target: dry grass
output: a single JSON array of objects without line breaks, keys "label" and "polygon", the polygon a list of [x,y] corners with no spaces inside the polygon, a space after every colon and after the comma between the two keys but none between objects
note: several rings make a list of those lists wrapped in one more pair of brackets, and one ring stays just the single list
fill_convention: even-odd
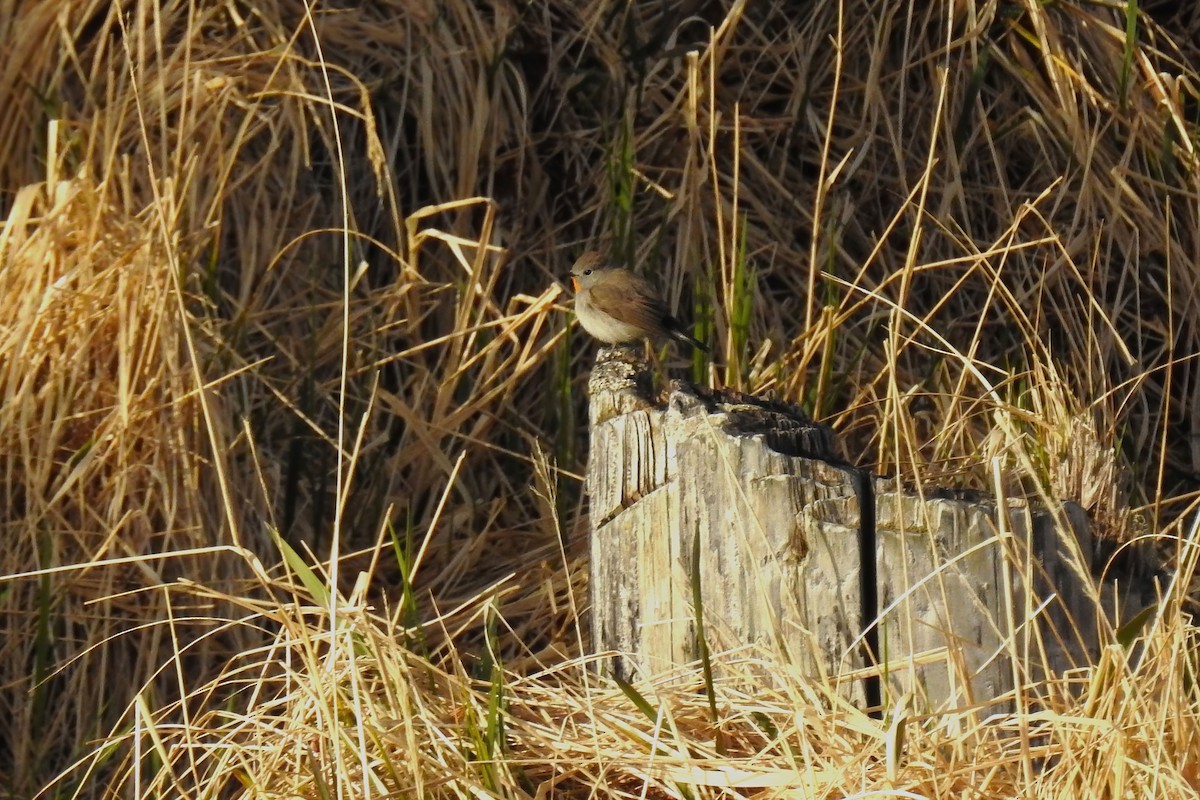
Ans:
[{"label": "dry grass", "polygon": [[[0,566],[0,783],[15,796],[793,797],[878,796],[1194,797],[1200,789],[1200,703],[1193,680],[1197,632],[1186,613],[1200,461],[1197,118],[1199,74],[1194,12],[1172,6],[1068,3],[541,3],[387,2],[344,8],[272,0],[251,4],[67,2],[2,5],[0,227],[0,466],[5,547]],[[830,686],[787,673],[769,652],[728,653],[715,720],[693,674],[643,684],[643,707],[587,669],[586,560],[578,478],[586,435],[581,388],[593,346],[568,331],[554,277],[595,241],[660,274],[717,346],[719,367],[693,366],[705,380],[801,401],[839,429],[854,459],[912,482],[991,488],[1081,502],[1110,539],[1152,541],[1180,567],[1134,658],[1118,643],[1062,682],[1027,686],[1012,705],[917,709],[894,697],[881,721],[846,703]],[[763,664],[781,676],[771,688],[750,681]]]}]

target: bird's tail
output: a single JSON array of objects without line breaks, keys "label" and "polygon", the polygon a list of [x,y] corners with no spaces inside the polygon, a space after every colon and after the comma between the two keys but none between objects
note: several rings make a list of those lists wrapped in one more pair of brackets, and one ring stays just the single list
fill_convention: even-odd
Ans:
[{"label": "bird's tail", "polygon": [[706,353],[709,353],[709,348],[704,344],[687,333],[682,330],[676,329],[671,331],[671,337],[678,341],[689,345],[694,348]]}]

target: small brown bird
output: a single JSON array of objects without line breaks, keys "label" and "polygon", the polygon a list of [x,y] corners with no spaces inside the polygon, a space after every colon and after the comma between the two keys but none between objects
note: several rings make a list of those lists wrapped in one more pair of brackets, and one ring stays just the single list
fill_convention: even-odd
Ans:
[{"label": "small brown bird", "polygon": [[575,312],[580,323],[590,335],[607,344],[623,344],[645,339],[671,338],[706,352],[708,348],[690,335],[669,312],[660,294],[650,282],[624,269],[606,265],[600,252],[590,251],[580,255],[571,270],[572,283],[575,290]]}]

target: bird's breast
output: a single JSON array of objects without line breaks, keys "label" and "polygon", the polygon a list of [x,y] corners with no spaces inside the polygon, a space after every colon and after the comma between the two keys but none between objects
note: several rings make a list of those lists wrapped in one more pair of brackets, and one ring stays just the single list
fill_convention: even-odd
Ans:
[{"label": "bird's breast", "polygon": [[626,343],[645,338],[653,333],[621,318],[621,309],[599,309],[592,301],[588,291],[584,291],[576,295],[575,306],[576,315],[583,328],[593,337],[608,344]]}]

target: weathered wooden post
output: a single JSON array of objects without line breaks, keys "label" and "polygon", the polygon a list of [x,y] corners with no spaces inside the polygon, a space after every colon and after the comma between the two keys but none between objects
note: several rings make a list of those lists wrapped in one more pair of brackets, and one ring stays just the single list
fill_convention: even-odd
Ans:
[{"label": "weathered wooden post", "polygon": [[[760,645],[806,676],[845,674],[873,662],[888,662],[883,673],[890,689],[919,692],[936,704],[996,698],[1027,677],[1014,668],[1013,642],[1051,649],[1041,661],[1057,671],[1094,645],[1094,605],[1080,590],[1090,551],[1086,522],[1076,508],[1054,515],[1033,511],[1023,501],[998,505],[985,497],[920,496],[840,461],[831,430],[807,420],[796,408],[734,393],[710,393],[676,383],[659,404],[650,397],[650,373],[636,349],[603,348],[589,380],[591,441],[587,481],[591,513],[591,600],[594,646],[613,655],[605,664],[612,673],[627,679],[639,670],[655,675],[699,658],[698,624],[710,651]],[[842,686],[847,697],[872,701],[879,687],[850,681]],[[702,618],[692,596],[699,589]]]},{"label": "weathered wooden post", "polygon": [[602,348],[589,382],[591,443],[587,481],[591,512],[591,596],[594,643],[619,653],[609,665],[615,674],[628,678],[636,666],[655,673],[698,657],[694,586],[697,579],[703,595],[704,633],[710,648],[760,643],[790,655],[794,665],[806,673],[865,664],[858,636],[864,625],[858,510],[859,475],[836,461],[831,430],[797,418],[790,410],[748,398],[702,395],[685,386],[675,387],[666,406],[653,405],[648,392],[649,373],[635,350]]},{"label": "weathered wooden post", "polygon": [[[1088,662],[1096,641],[1094,598],[1086,597],[1084,575],[1092,550],[1087,520],[1078,506],[1064,505],[1059,515],[1031,508],[1028,502],[1015,499],[1002,504],[981,493],[920,494],[900,488],[892,481],[875,479],[875,539],[878,562],[877,627],[881,660],[886,662],[889,687],[900,692],[912,691],[939,705],[971,704],[997,698],[1020,684]],[[1024,672],[1028,665],[1038,665],[1039,675]]]}]

